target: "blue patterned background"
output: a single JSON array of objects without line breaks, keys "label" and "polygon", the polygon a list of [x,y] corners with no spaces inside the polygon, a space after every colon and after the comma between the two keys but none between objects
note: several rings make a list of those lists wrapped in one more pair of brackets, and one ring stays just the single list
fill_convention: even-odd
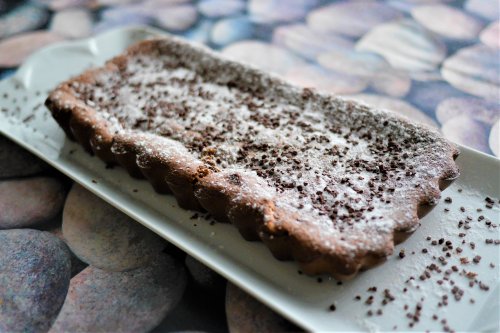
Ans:
[{"label": "blue patterned background", "polygon": [[486,153],[500,156],[500,105],[499,2],[495,0],[390,0],[383,1],[269,0],[58,0],[12,1],[0,0],[0,79],[10,76],[26,57],[37,49],[62,40],[83,38],[115,27],[145,23],[208,45],[231,57],[252,63],[266,70],[272,71],[297,84],[353,98],[403,114],[415,120],[437,127],[450,139]]}]

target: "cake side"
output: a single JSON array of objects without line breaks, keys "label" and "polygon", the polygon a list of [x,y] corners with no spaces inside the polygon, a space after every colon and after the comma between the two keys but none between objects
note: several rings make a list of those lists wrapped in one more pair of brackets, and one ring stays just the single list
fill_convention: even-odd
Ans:
[{"label": "cake side", "polygon": [[[459,152],[437,133],[383,111],[373,110],[357,103],[295,87],[250,67],[224,59],[201,47],[195,47],[174,37],[142,42],[129,49],[127,53],[111,60],[102,68],[89,71],[60,85],[45,102],[56,120],[70,137],[106,162],[121,164],[133,177],[146,177],[160,193],[174,193],[181,207],[189,209],[205,209],[219,220],[233,223],[247,240],[262,240],[278,259],[296,259],[307,274],[327,272],[341,278],[352,276],[360,269],[372,266],[392,252],[395,241],[418,226],[418,207],[434,203],[439,196],[439,181],[459,176],[453,160]],[[156,100],[154,110],[123,110],[140,104],[140,96]],[[117,103],[107,99],[110,95],[127,100]],[[211,122],[227,127],[206,129]],[[229,154],[235,146],[244,156]],[[208,117],[205,122],[184,119]],[[301,160],[319,165],[301,166]],[[120,82],[132,83],[125,91]],[[209,111],[203,113],[197,108],[208,106]],[[215,119],[221,115],[236,120]],[[219,105],[210,104],[214,99],[220,101]],[[185,104],[196,100],[198,105]],[[246,137],[259,138],[250,142]]]}]

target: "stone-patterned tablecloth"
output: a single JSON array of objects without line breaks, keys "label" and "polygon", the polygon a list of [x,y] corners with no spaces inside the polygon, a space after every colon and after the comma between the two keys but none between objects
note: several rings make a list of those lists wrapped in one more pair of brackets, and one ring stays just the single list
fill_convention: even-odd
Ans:
[{"label": "stone-patterned tablecloth", "polygon": [[[303,0],[50,0],[15,1],[0,0],[0,79],[10,77],[27,56],[44,46],[60,41],[87,37],[115,27],[136,24],[151,25],[205,44],[231,57],[249,62],[304,87],[311,87],[352,98],[405,115],[415,120],[439,128],[449,139],[489,154],[500,156],[500,3],[495,0],[368,0],[347,1]],[[92,331],[96,330],[160,332],[190,330],[225,331],[252,330],[256,331],[297,329],[231,284],[224,300],[225,280],[78,186],[8,140],[0,136],[0,331]]]},{"label": "stone-patterned tablecloth", "polygon": [[272,71],[299,85],[311,87],[361,100],[376,106],[399,112],[415,120],[438,127],[449,139],[489,154],[499,156],[500,80],[500,2],[493,0],[372,0],[350,1],[300,0],[50,0],[15,1],[0,0],[0,79],[10,76],[27,56],[41,47],[63,40],[86,37],[119,26],[131,24],[148,24],[205,44],[229,56],[249,62],[266,70]]}]

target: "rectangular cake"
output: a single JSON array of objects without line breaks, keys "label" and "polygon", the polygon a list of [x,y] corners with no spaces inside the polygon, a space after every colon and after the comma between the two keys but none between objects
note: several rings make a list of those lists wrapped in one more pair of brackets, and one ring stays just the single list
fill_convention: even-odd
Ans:
[{"label": "rectangular cake", "polygon": [[46,102],[53,116],[69,137],[107,163],[121,165],[134,177],[146,177],[158,193],[172,193],[182,208],[208,212],[218,220],[234,224],[245,239],[263,241],[277,259],[297,261],[303,271],[309,274],[329,273],[338,278],[347,278],[382,261],[393,251],[394,245],[418,227],[420,206],[436,204],[443,182],[458,177],[458,169],[454,162],[459,150],[437,132],[382,110],[376,110],[355,102],[297,87],[247,65],[226,59],[207,49],[172,37],[141,41],[100,68],[89,70],[61,84],[51,93]]}]

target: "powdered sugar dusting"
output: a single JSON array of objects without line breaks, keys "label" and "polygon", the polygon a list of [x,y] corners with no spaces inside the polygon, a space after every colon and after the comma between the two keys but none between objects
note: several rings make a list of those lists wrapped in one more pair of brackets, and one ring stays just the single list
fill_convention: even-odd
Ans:
[{"label": "powdered sugar dusting", "polygon": [[416,207],[422,194],[434,191],[435,182],[442,174],[450,171],[451,146],[437,134],[427,129],[409,124],[386,113],[378,111],[371,112],[364,106],[285,85],[278,81],[233,63],[223,68],[224,61],[207,52],[166,40],[157,42],[159,47],[153,51],[138,53],[127,58],[126,66],[115,72],[105,71],[98,75],[95,84],[78,83],[72,86],[76,96],[98,112],[101,117],[118,126],[119,131],[144,132],[148,137],[147,142],[158,145],[165,140],[165,155],[173,148],[176,154],[184,154],[202,162],[214,172],[234,170],[253,173],[267,184],[266,197],[272,196],[278,209],[295,212],[299,218],[294,222],[298,228],[307,228],[312,238],[320,238],[325,241],[318,246],[326,249],[341,248],[347,253],[361,247],[368,250],[377,249],[391,239],[393,230],[403,223],[416,219]]}]

